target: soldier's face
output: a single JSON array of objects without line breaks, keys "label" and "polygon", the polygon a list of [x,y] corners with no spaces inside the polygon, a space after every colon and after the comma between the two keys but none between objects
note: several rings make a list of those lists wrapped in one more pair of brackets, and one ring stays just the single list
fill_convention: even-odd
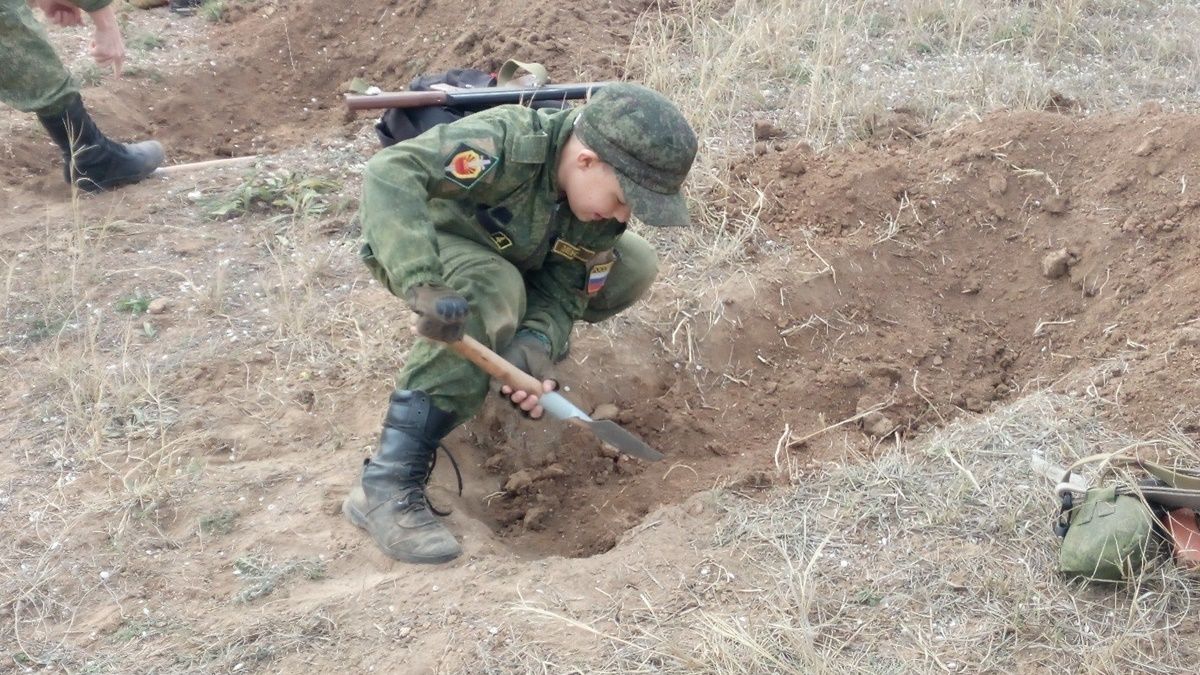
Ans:
[{"label": "soldier's face", "polygon": [[600,160],[588,149],[568,156],[568,161],[560,175],[560,184],[565,192],[570,209],[579,220],[586,222],[614,219],[624,223],[629,219],[631,213],[623,191],[613,168]]}]

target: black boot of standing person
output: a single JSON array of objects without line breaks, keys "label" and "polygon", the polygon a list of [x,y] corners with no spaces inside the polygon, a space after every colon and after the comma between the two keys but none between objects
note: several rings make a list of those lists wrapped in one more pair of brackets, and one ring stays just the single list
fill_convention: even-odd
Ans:
[{"label": "black boot of standing person", "polygon": [[80,96],[75,94],[62,112],[55,114],[38,114],[38,119],[62,152],[65,161],[64,177],[67,182],[89,192],[95,192],[141,181],[162,164],[165,158],[162,146],[153,140],[130,144],[117,143],[107,138],[98,128],[88,113]]},{"label": "black boot of standing person", "polygon": [[390,557],[410,563],[442,563],[461,555],[461,545],[450,532],[435,516],[426,498],[425,487],[430,475],[439,443],[455,426],[454,416],[434,406],[429,396],[421,391],[400,390],[392,394],[376,454],[364,464],[360,484],[354,488],[343,504],[343,512],[353,524],[368,531],[379,547]]}]

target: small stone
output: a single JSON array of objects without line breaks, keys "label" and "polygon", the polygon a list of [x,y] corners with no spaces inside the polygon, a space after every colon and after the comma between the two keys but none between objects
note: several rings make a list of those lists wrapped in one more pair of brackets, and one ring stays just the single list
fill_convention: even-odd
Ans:
[{"label": "small stone", "polygon": [[543,469],[537,476],[537,480],[547,479],[561,477],[566,475],[566,471],[562,465],[557,463],[553,463]]},{"label": "small stone", "polygon": [[753,125],[753,138],[757,141],[783,137],[786,133],[769,120],[756,120]]},{"label": "small stone", "polygon": [[527,529],[538,530],[543,529],[550,513],[550,509],[542,505],[536,505],[528,510],[525,515],[522,522]]},{"label": "small stone", "polygon": [[1051,214],[1060,215],[1066,212],[1069,208],[1069,199],[1064,195],[1055,195],[1046,199],[1043,205],[1044,210]]},{"label": "small stone", "polygon": [[147,312],[151,314],[162,314],[169,308],[169,299],[164,297],[160,297],[151,301],[147,307]]},{"label": "small stone", "polygon": [[876,411],[869,414],[863,418],[863,428],[864,432],[874,437],[881,438],[888,436],[896,429],[895,423],[887,416],[880,412]]},{"label": "small stone", "polygon": [[1067,249],[1060,249],[1046,255],[1042,260],[1042,272],[1045,277],[1051,279],[1056,279],[1065,275],[1073,261],[1073,257]]},{"label": "small stone", "polygon": [[484,463],[485,468],[489,471],[494,472],[498,472],[500,469],[504,461],[504,457],[503,453],[498,453],[489,457]]},{"label": "small stone", "polygon": [[807,173],[807,165],[803,158],[798,156],[794,156],[786,160],[781,164],[779,172],[782,176],[791,177],[797,177]]},{"label": "small stone", "polygon": [[504,490],[511,493],[518,493],[532,486],[533,482],[533,477],[529,471],[523,469],[511,475],[504,485]]},{"label": "small stone", "polygon": [[1001,196],[1008,190],[1008,181],[1006,176],[1002,175],[995,175],[990,177],[988,183],[989,192],[994,196]]},{"label": "small stone", "polygon": [[619,414],[619,408],[615,405],[611,403],[602,403],[595,408],[591,416],[595,420],[608,420],[615,419]]}]

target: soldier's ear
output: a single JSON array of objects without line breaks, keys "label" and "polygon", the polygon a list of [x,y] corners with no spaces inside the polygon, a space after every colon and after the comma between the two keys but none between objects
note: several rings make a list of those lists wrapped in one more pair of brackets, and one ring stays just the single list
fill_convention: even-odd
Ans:
[{"label": "soldier's ear", "polygon": [[588,169],[592,168],[601,162],[597,154],[592,150],[586,147],[581,147],[576,154],[576,164],[579,169]]}]

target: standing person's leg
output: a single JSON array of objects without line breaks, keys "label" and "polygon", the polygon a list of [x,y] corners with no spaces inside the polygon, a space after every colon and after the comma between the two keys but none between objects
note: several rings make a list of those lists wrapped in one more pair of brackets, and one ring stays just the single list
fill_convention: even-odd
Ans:
[{"label": "standing person's leg", "polygon": [[[367,530],[388,556],[409,562],[434,563],[449,561],[461,554],[461,546],[431,512],[424,492],[438,444],[454,427],[472,417],[480,408],[488,390],[488,375],[443,345],[419,337],[410,351],[391,398],[378,451],[364,466],[361,481],[346,500],[342,509],[352,523]],[[467,299],[471,308],[466,333],[494,349],[510,341],[525,310],[525,290],[521,272],[495,252],[475,242],[442,233],[438,237],[439,256],[443,264],[445,283]]]},{"label": "standing person's leg", "polygon": [[21,111],[37,113],[39,121],[62,151],[64,162],[64,179],[90,191],[113,187],[139,181],[154,171],[164,160],[163,148],[155,140],[128,145],[112,142],[98,129],[85,108],[77,86],[49,43],[44,29],[23,0],[0,0],[0,64],[0,100]]},{"label": "standing person's leg", "polygon": [[44,27],[34,16],[24,0],[0,0],[0,63],[5,64],[0,70],[0,101],[23,112],[44,112],[51,114],[63,111],[71,95],[78,95],[78,88],[61,62],[48,40]]}]

